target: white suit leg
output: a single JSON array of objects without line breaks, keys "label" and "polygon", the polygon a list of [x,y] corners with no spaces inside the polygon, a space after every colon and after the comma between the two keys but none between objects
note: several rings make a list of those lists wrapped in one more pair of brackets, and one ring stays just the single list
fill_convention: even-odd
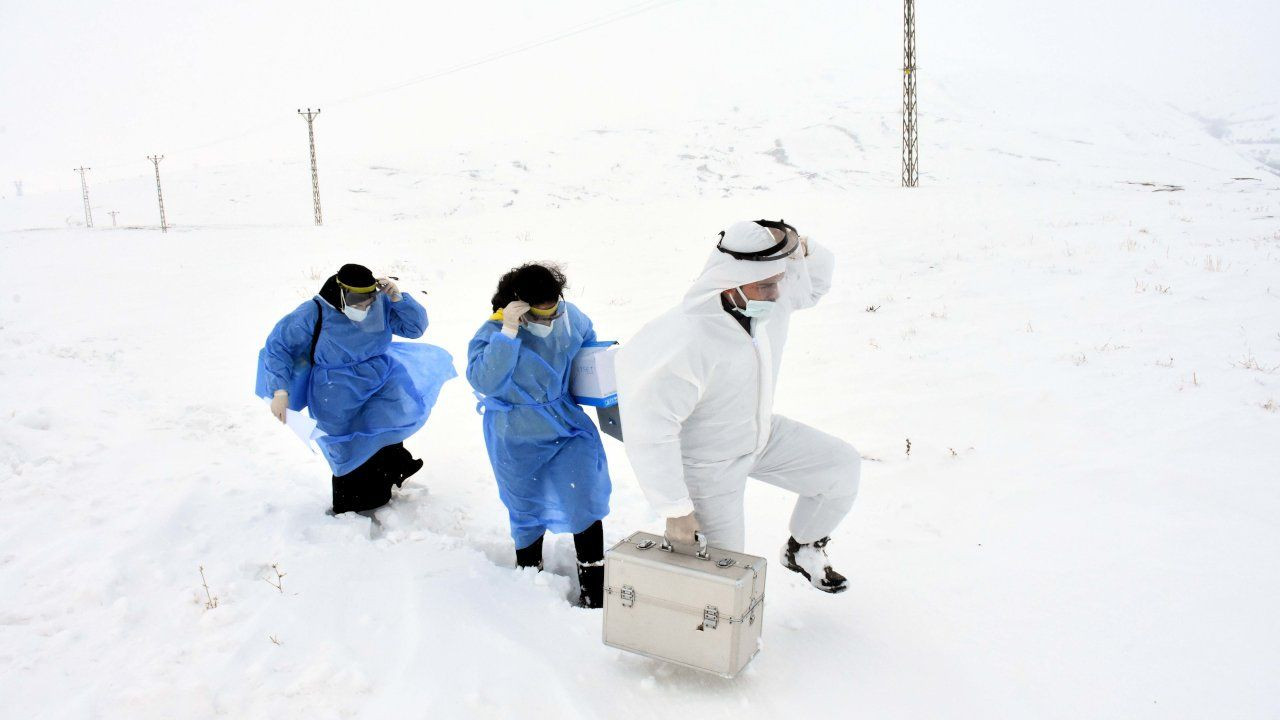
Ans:
[{"label": "white suit leg", "polygon": [[685,478],[695,510],[695,515],[709,544],[714,547],[741,552],[745,541],[744,518],[744,501],[747,472],[750,466],[750,456],[735,460],[699,466],[685,465]]},{"label": "white suit leg", "polygon": [[751,472],[751,477],[794,492],[799,495],[790,523],[791,535],[800,543],[809,543],[830,535],[849,511],[856,497],[859,483],[861,458],[854,446],[838,438],[780,415],[773,415],[770,439]]}]

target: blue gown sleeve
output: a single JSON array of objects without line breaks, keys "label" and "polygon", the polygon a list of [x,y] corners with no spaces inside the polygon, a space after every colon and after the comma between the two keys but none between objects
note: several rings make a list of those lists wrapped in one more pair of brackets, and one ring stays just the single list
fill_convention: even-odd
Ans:
[{"label": "blue gown sleeve", "polygon": [[425,308],[406,292],[402,292],[402,299],[398,302],[388,302],[390,309],[389,325],[393,333],[398,336],[413,339],[420,338],[429,324]]},{"label": "blue gown sleeve", "polygon": [[472,340],[468,349],[467,379],[474,389],[485,395],[495,394],[508,385],[511,381],[516,368],[521,342],[518,338],[510,338],[498,330],[494,329],[486,335],[483,328]]},{"label": "blue gown sleeve", "polygon": [[318,310],[314,302],[308,302],[280,320],[272,330],[266,341],[263,362],[267,377],[267,393],[272,396],[276,390],[287,390],[291,387],[293,376],[299,360],[308,357],[315,328],[316,314]]},{"label": "blue gown sleeve", "polygon": [[583,340],[584,346],[597,342],[597,336],[592,322],[588,316],[583,313],[582,318],[586,324],[586,329],[584,333]]}]

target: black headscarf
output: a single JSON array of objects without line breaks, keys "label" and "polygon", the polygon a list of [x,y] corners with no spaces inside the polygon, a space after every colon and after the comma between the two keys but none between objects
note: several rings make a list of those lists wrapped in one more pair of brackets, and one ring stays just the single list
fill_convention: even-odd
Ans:
[{"label": "black headscarf", "polygon": [[341,309],[345,306],[342,299],[342,290],[338,282],[354,287],[368,287],[376,284],[376,280],[370,270],[362,265],[354,264],[344,264],[336,274],[326,279],[319,292],[320,297],[336,308]]}]

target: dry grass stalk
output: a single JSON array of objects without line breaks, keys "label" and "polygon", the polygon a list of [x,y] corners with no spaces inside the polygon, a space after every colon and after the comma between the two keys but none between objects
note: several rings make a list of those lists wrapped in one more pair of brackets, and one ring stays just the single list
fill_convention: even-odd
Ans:
[{"label": "dry grass stalk", "polygon": [[204,572],[203,566],[199,566],[199,571],[201,576],[203,588],[206,594],[206,598],[205,609],[211,609],[218,607],[218,598],[211,595]]}]

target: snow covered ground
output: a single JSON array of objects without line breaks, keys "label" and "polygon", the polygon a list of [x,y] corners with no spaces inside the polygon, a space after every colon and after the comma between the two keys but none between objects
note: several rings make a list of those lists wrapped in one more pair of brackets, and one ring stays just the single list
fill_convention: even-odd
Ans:
[{"label": "snow covered ground", "polygon": [[[0,690],[6,718],[45,718],[648,717],[749,718],[774,716],[1120,718],[1277,717],[1280,656],[1280,530],[1280,181],[1261,156],[1188,114],[1114,88],[1003,75],[997,95],[983,79],[942,71],[922,85],[922,187],[896,188],[899,120],[893,83],[847,98],[848,76],[810,78],[801,104],[714,109],[664,122],[568,128],[490,142],[320,160],[326,226],[311,227],[307,157],[179,165],[164,179],[171,232],[154,228],[153,177],[121,175],[94,183],[96,228],[81,228],[79,188],[6,195],[0,207]],[[310,296],[341,262],[362,262],[419,295],[432,319],[424,340],[449,349],[459,370],[500,272],[527,259],[563,262],[577,302],[605,336],[625,340],[684,293],[721,229],[735,219],[782,216],[837,252],[836,287],[816,309],[795,316],[775,409],[853,441],[865,457],[860,498],[829,549],[853,589],[833,598],[782,572],[770,573],[763,652],[732,682],[609,649],[600,643],[600,613],[576,609],[571,539],[548,538],[548,573],[517,572],[466,380],[447,383],[428,426],[406,444],[427,464],[376,517],[328,517],[328,468],[271,418],[252,390],[255,354],[275,320]],[[621,446],[606,438],[615,487],[606,541],[661,525],[638,491]],[[749,488],[747,551],[775,560],[792,502],[781,490]],[[1275,122],[1238,115],[1263,140]]]}]

